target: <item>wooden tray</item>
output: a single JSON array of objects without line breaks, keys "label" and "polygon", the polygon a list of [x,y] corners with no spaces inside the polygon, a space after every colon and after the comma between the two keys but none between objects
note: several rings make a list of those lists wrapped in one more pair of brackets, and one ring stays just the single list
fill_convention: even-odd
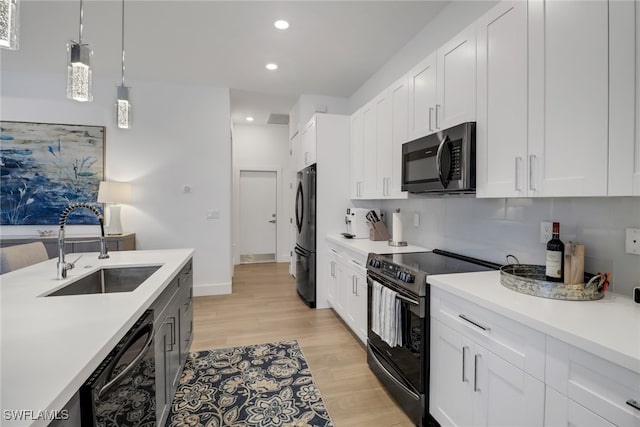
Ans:
[{"label": "wooden tray", "polygon": [[500,268],[500,281],[503,286],[510,289],[524,294],[553,299],[576,301],[583,301],[598,300],[604,297],[604,291],[598,291],[597,280],[595,284],[584,285],[594,275],[590,275],[585,274],[585,283],[579,284],[569,284],[545,281],[545,267],[537,265],[517,264],[509,264]]}]

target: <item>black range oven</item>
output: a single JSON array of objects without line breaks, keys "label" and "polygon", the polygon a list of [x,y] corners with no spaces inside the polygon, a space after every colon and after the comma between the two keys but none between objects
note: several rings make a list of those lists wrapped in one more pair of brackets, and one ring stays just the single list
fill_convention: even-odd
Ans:
[{"label": "black range oven", "polygon": [[[419,252],[399,254],[369,254],[367,265],[368,303],[368,328],[367,361],[370,368],[387,389],[411,420],[419,426],[439,425],[428,413],[429,403],[429,356],[430,324],[428,275],[493,270],[501,267],[496,264],[436,249],[431,252]],[[398,342],[391,345],[377,333],[372,325],[374,318],[374,307],[381,308],[373,296],[382,287],[392,291],[396,301]]]}]

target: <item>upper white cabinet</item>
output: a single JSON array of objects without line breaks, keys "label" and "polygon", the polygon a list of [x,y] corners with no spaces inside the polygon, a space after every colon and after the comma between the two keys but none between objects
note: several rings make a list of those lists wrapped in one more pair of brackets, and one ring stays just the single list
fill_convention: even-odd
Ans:
[{"label": "upper white cabinet", "polygon": [[632,195],[636,171],[640,171],[634,132],[634,91],[636,75],[634,29],[637,18],[637,2],[611,1],[572,2],[549,0],[531,0],[527,2],[510,1],[502,2],[478,20],[477,53],[478,57],[477,142],[477,197],[551,197]]},{"label": "upper white cabinet", "polygon": [[476,24],[474,23],[439,49],[437,53],[437,103],[435,107],[435,128],[439,130],[448,128],[464,122],[475,121],[476,115]]},{"label": "upper white cabinet", "polygon": [[316,121],[315,116],[304,127],[301,133],[301,149],[299,153],[299,170],[303,169],[311,165],[316,163]]},{"label": "upper white cabinet", "polygon": [[608,194],[612,196],[640,196],[640,6],[639,1],[612,1],[609,5],[610,26],[609,31],[609,98],[611,104],[609,118],[609,181]]},{"label": "upper white cabinet", "polygon": [[409,122],[408,140],[412,140],[461,123],[475,120],[476,110],[476,24],[474,23],[452,39],[434,53],[426,58],[410,71],[408,77],[409,102],[408,111]]},{"label": "upper white cabinet", "polygon": [[575,2],[557,1],[529,1],[529,105],[528,196],[605,196],[607,192],[608,122],[609,109],[608,88],[609,79],[608,60],[609,49],[608,44],[608,1]]},{"label": "upper white cabinet", "polygon": [[362,197],[363,183],[364,145],[364,134],[363,113],[363,109],[359,110],[351,116],[350,157],[350,183],[350,194],[352,199],[356,199]]},{"label": "upper white cabinet", "polygon": [[402,143],[406,142],[407,126],[407,80],[403,78],[385,90],[365,106],[352,115],[351,120],[352,125],[351,136],[351,162],[353,170],[351,176],[351,198],[362,199],[406,198],[406,192],[401,192],[401,174],[402,160],[401,155]]},{"label": "upper white cabinet", "polygon": [[[405,76],[393,84],[390,89],[391,115],[391,141],[390,154],[386,163],[388,167],[384,176],[387,180],[386,183],[387,189],[386,193],[389,198],[406,198],[408,193],[401,190],[402,178],[402,144],[408,141],[408,78]],[[390,166],[389,159],[391,160]]]},{"label": "upper white cabinet", "polygon": [[433,53],[422,61],[408,73],[408,79],[409,98],[408,117],[408,140],[412,140],[432,133],[436,131],[435,117],[435,110],[437,102],[437,71],[436,66],[437,54]]},{"label": "upper white cabinet", "polygon": [[499,4],[478,20],[477,25],[477,112],[476,135],[477,197],[517,197],[527,195],[527,130],[527,3],[520,1],[508,1]]}]

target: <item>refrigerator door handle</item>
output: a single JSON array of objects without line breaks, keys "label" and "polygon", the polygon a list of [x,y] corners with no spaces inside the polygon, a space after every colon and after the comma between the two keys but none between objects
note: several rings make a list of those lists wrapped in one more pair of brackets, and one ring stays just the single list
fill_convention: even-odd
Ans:
[{"label": "refrigerator door handle", "polygon": [[302,230],[304,211],[304,199],[302,181],[299,181],[296,195],[295,212],[296,220],[296,224],[299,234]]},{"label": "refrigerator door handle", "polygon": [[309,254],[307,253],[303,250],[297,246],[294,249],[295,253],[301,256],[305,257],[309,257]]}]

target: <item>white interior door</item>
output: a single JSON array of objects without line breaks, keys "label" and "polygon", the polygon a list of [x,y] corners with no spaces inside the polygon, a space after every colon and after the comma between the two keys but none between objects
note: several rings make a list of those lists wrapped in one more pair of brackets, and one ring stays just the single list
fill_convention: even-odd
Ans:
[{"label": "white interior door", "polygon": [[240,171],[239,190],[239,250],[241,263],[262,262],[276,262],[277,210],[277,174],[273,171]]}]

